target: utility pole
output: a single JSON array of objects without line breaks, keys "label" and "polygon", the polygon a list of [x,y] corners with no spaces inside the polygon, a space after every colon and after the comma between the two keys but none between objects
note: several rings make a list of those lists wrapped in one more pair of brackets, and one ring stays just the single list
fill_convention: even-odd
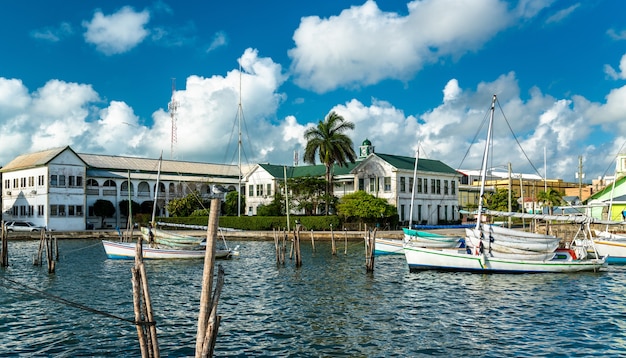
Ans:
[{"label": "utility pole", "polygon": [[578,171],[576,174],[577,179],[578,177],[579,189],[579,199],[582,203],[582,181],[585,175],[583,172],[583,169],[582,156],[579,156],[579,162]]}]

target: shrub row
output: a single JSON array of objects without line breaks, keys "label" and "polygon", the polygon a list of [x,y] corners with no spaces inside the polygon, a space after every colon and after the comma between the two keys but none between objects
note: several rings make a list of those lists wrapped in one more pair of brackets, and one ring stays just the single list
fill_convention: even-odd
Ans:
[{"label": "shrub row", "polygon": [[[239,217],[233,216],[221,216],[219,219],[219,226],[222,227],[246,230],[253,230],[260,231],[286,228],[287,224],[287,220],[286,216],[243,216]],[[290,228],[293,229],[296,225],[296,220],[298,220],[305,230],[310,230],[321,231],[330,230],[331,226],[336,229],[341,227],[341,219],[337,216],[290,216]],[[158,218],[157,221],[189,225],[195,225],[206,226],[208,223],[208,216],[192,216],[190,217],[166,217]]]}]

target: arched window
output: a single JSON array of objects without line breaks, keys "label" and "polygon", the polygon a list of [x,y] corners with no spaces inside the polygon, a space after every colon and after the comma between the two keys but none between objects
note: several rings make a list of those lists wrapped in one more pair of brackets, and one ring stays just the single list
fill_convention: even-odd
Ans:
[{"label": "arched window", "polygon": [[138,196],[145,197],[149,197],[150,195],[149,185],[147,182],[143,181],[139,183],[138,188]]},{"label": "arched window", "polygon": [[112,180],[106,180],[103,185],[103,188],[102,195],[107,196],[114,196],[117,194],[116,191],[116,183]]},{"label": "arched window", "polygon": [[[128,195],[129,186],[129,182],[127,181],[125,181],[121,183],[120,187],[120,191],[121,191],[120,195]],[[130,186],[130,195],[134,194],[133,193],[133,185],[131,181]]]},{"label": "arched window", "polygon": [[94,179],[88,179],[86,183],[86,194],[89,195],[99,195],[99,186],[98,182]]}]

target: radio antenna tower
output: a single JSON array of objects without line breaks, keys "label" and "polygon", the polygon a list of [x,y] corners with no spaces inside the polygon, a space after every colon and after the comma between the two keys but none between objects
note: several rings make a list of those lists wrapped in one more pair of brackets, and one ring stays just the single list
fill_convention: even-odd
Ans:
[{"label": "radio antenna tower", "polygon": [[171,120],[171,148],[170,159],[174,159],[174,153],[175,145],[177,141],[177,123],[176,125],[177,117],[177,110],[179,106],[179,102],[175,98],[175,78],[172,78],[172,93],[171,100],[168,104],[168,109],[170,114]]}]

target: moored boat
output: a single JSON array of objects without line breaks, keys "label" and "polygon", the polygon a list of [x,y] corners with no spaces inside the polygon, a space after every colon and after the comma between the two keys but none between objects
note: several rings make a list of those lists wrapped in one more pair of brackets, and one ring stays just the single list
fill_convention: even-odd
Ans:
[{"label": "moored boat", "polygon": [[[587,259],[586,248],[580,247],[576,248],[583,254],[579,255],[573,250],[561,251],[557,250],[549,251],[555,241],[558,245],[559,239],[553,236],[521,232],[509,229],[499,228],[482,223],[483,205],[489,149],[489,145],[492,141],[492,132],[496,95],[492,98],[486,142],[481,171],[481,183],[476,228],[467,231],[466,244],[471,246],[463,249],[433,248],[420,247],[407,242],[404,247],[405,258],[411,271],[432,270],[467,271],[471,272],[494,273],[558,273],[588,271],[597,271],[606,266],[606,258]],[[499,256],[494,249],[495,243],[511,250],[519,250],[519,252],[506,253],[501,251]],[[512,247],[526,243],[538,243],[538,247],[532,247],[537,251],[529,250],[530,247]]]},{"label": "moored boat", "polygon": [[[143,244],[142,250],[144,259],[201,259],[205,257],[206,251],[204,245],[199,245],[194,249],[169,248],[165,246],[157,247],[152,247],[148,244]],[[108,259],[135,259],[136,243],[116,242],[103,240],[102,242]],[[217,249],[215,255],[215,259],[224,259],[231,258],[237,249],[236,247],[234,250],[228,249]]]}]

